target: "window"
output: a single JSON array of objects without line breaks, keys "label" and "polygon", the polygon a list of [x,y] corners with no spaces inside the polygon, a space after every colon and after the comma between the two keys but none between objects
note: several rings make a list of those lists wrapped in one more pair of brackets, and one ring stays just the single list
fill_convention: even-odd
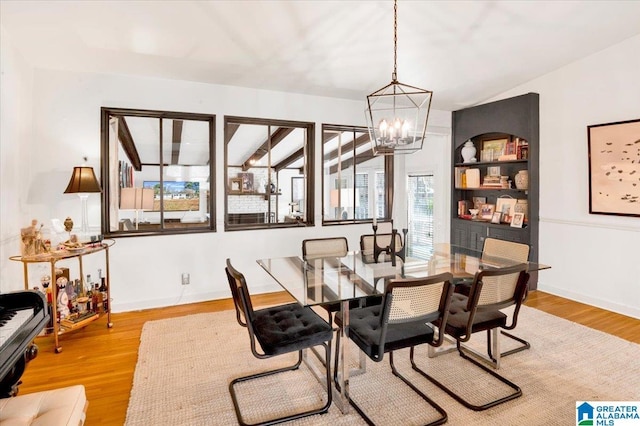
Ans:
[{"label": "window", "polygon": [[330,125],[326,124],[323,127],[323,143],[322,147],[323,169],[323,223],[354,223],[372,220],[375,211],[377,218],[383,220],[391,217],[390,202],[393,196],[393,156],[373,156],[368,130],[364,127]]},{"label": "window", "polygon": [[225,121],[225,176],[226,184],[225,229],[230,230],[312,225],[314,216],[313,195],[313,145],[315,124],[314,123],[226,116]]},{"label": "window", "polygon": [[408,175],[408,196],[407,200],[408,226],[407,256],[413,257],[426,260],[433,254],[434,236],[434,175]]},{"label": "window", "polygon": [[159,111],[101,108],[102,158],[101,168],[103,192],[102,233],[107,236],[116,236],[215,231],[215,196],[213,192],[215,120],[213,115]]}]

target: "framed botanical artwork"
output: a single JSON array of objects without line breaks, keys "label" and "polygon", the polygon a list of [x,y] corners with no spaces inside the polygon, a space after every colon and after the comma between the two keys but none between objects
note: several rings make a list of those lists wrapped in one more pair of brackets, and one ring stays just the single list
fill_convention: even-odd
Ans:
[{"label": "framed botanical artwork", "polygon": [[495,204],[484,204],[481,206],[480,213],[480,218],[484,220],[491,220],[495,211]]},{"label": "framed botanical artwork", "polygon": [[589,214],[598,214],[640,217],[640,119],[602,124],[588,126],[589,174]]},{"label": "framed botanical artwork", "polygon": [[502,213],[498,211],[494,212],[491,219],[491,223],[498,224],[501,222]]},{"label": "framed botanical artwork", "polygon": [[520,212],[513,214],[510,226],[513,227],[522,228],[524,221],[524,213]]},{"label": "framed botanical artwork", "polygon": [[242,179],[240,178],[230,178],[229,181],[229,193],[241,193],[242,191]]}]

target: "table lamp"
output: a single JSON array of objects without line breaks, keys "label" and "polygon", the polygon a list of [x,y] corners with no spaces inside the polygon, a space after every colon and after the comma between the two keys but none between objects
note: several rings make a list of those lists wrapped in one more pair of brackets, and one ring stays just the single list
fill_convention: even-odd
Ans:
[{"label": "table lamp", "polygon": [[121,189],[120,210],[135,210],[135,226],[137,231],[139,222],[138,215],[139,211],[152,210],[154,201],[154,190],[150,188],[143,188],[127,187]]},{"label": "table lamp", "polygon": [[70,181],[64,193],[77,193],[81,200],[82,208],[82,217],[81,234],[85,237],[89,235],[87,200],[90,193],[100,193],[101,189],[92,167],[84,166],[78,166],[74,168]]}]

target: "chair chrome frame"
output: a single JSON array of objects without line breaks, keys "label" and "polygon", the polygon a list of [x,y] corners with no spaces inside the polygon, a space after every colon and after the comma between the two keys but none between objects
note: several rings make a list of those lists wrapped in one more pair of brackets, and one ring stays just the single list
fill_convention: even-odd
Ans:
[{"label": "chair chrome frame", "polygon": [[[483,258],[494,257],[508,259],[518,262],[527,262],[529,254],[530,247],[526,244],[492,238],[486,238],[484,242],[482,256]],[[503,352],[497,352],[496,348],[498,344],[499,336],[495,332],[493,338],[488,332],[487,339],[487,354],[489,359],[494,361],[494,365],[498,368],[499,364],[499,359],[531,348],[530,342],[500,329],[500,334],[520,343],[516,348]],[[471,282],[463,279],[458,282],[454,281],[456,285],[456,291],[469,296]],[[528,287],[523,297],[524,302],[528,295]]]},{"label": "chair chrome frame", "polygon": [[[496,332],[498,328],[512,329],[516,327],[518,314],[524,297],[529,278],[526,263],[504,268],[478,271],[475,275],[468,298],[457,293],[454,297],[454,301],[467,302],[461,318],[467,317],[465,324],[459,325],[451,324],[455,321],[450,317],[449,324],[439,324],[440,330],[456,339],[456,350],[462,358],[470,362],[512,388],[513,392],[505,396],[480,405],[473,404],[466,400],[432,376],[427,374],[412,363],[412,368],[443,390],[457,401],[466,407],[476,411],[481,411],[522,396],[522,390],[515,383],[500,375],[493,369],[488,367],[468,354],[480,355],[462,346],[462,342],[467,342],[473,333],[486,330],[490,344],[491,338],[490,333]],[[518,274],[510,296],[504,296],[492,303],[487,301],[487,297],[482,294],[483,290],[488,291],[490,287],[497,285],[499,277]],[[499,310],[514,305],[515,307],[510,326],[506,324],[506,315]],[[476,314],[481,313],[488,314],[495,313],[483,320],[477,319]],[[499,348],[493,361],[499,365]],[[451,317],[455,314],[450,312]]]},{"label": "chair chrome frame", "polygon": [[[250,339],[252,354],[259,359],[264,359],[296,351],[298,352],[297,360],[293,365],[233,379],[229,384],[229,388],[238,422],[243,426],[255,426],[272,425],[313,415],[326,413],[332,404],[331,375],[329,363],[325,366],[326,374],[325,383],[327,391],[327,400],[324,405],[306,411],[251,424],[244,421],[237,398],[234,386],[239,383],[284,372],[298,369],[303,359],[303,350],[315,346],[311,343],[306,347],[293,350],[274,351],[274,353],[267,353],[261,344],[262,352],[258,351],[256,343],[259,338],[253,323],[256,314],[270,309],[287,308],[310,312],[317,316],[318,320],[324,322],[318,315],[309,308],[295,303],[254,311],[251,302],[244,275],[233,268],[228,258],[227,265],[225,269],[234,301],[237,322],[248,330]],[[330,359],[332,333],[331,326],[327,323],[328,338],[323,342],[316,345],[324,346],[326,359]]]},{"label": "chair chrome frame", "polygon": [[[443,333],[437,332],[427,323],[438,321],[442,326],[446,324],[453,291],[452,274],[444,273],[426,278],[398,279],[391,280],[385,291],[381,305],[358,308],[350,310],[349,314],[352,319],[360,312],[366,313],[380,308],[379,340],[376,344],[377,350],[371,354],[364,349],[364,339],[353,339],[358,333],[358,324],[352,320],[348,332],[348,337],[375,362],[382,362],[385,353],[389,353],[389,362],[392,373],[401,380],[440,414],[439,418],[427,425],[432,426],[443,424],[447,421],[448,416],[445,410],[431,399],[406,377],[399,372],[394,362],[394,351],[405,348],[410,346],[410,360],[413,365],[414,347],[417,340],[433,346],[440,346],[443,342]],[[401,314],[402,308],[398,308],[398,302],[394,303],[394,295],[399,300],[403,299],[402,291],[412,292],[421,287],[438,286],[442,286],[438,299],[425,302],[425,298],[421,298],[419,303],[424,311]],[[348,402],[370,426],[375,424],[355,401],[348,395]],[[414,329],[415,333],[406,333],[401,336],[392,332],[395,326],[396,330],[404,325],[414,327],[416,323],[422,324],[423,329]],[[336,344],[336,352],[334,371],[334,380],[336,387],[340,392],[339,381],[335,379],[338,368],[340,341],[339,333]],[[335,322],[340,322],[341,318],[337,314]],[[409,300],[404,295],[404,301]]]}]

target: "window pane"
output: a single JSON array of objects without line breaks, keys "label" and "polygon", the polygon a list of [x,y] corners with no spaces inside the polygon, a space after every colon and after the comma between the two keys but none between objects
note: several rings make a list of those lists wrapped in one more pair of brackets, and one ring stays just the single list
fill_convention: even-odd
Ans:
[{"label": "window pane", "polygon": [[[384,202],[387,182],[385,178],[387,163],[383,156],[373,156],[369,136],[366,128],[361,127],[347,126],[323,125],[323,222],[339,221],[342,223],[352,221],[371,220],[374,211],[380,211],[379,218],[385,218],[386,208]],[[382,188],[377,187],[382,184]]]},{"label": "window pane", "polygon": [[211,216],[213,198],[210,193],[209,181],[212,161],[213,132],[214,116],[208,115],[175,113],[158,111],[143,111],[103,108],[103,134],[106,140],[103,146],[103,175],[107,177],[103,223],[103,233],[115,236],[131,233],[172,233],[213,230],[213,221]]},{"label": "window pane", "polygon": [[[226,117],[225,132],[226,147],[227,203],[227,218],[226,225],[228,229],[238,229],[252,227],[269,227],[275,225],[308,223],[307,217],[309,206],[309,199],[306,195],[307,183],[307,174],[310,169],[308,159],[310,155],[309,136],[313,128],[313,123],[304,123],[234,117]],[[296,191],[292,190],[295,181]]]},{"label": "window pane", "polygon": [[407,255],[413,257],[423,259],[427,259],[433,254],[433,246],[434,230],[433,226],[434,206],[434,179],[433,175],[417,175],[408,177],[408,220],[409,228],[407,246],[408,251]]}]

